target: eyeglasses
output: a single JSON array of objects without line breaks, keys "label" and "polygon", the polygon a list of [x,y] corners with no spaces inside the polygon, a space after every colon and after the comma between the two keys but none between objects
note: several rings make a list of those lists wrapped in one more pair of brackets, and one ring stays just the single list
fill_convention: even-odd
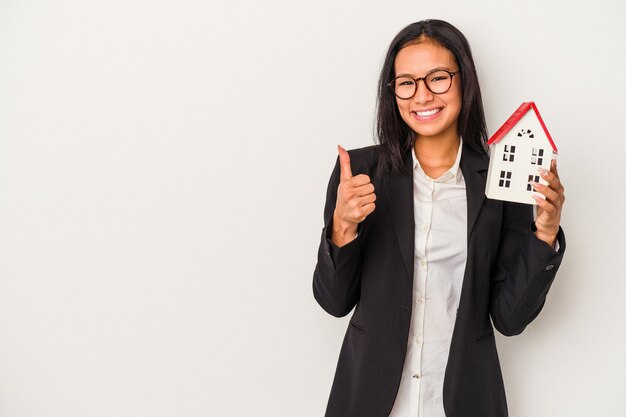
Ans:
[{"label": "eyeglasses", "polygon": [[399,99],[406,100],[411,99],[415,94],[417,90],[418,81],[423,80],[426,87],[432,94],[442,94],[447,92],[450,88],[452,84],[452,80],[453,76],[457,75],[460,71],[453,72],[441,69],[437,69],[430,72],[423,77],[417,78],[413,78],[405,75],[394,78],[388,85]]}]

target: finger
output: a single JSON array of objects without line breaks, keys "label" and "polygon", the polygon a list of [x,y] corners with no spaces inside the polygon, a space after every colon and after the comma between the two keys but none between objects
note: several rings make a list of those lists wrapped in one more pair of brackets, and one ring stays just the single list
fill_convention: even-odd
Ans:
[{"label": "finger", "polygon": [[369,183],[368,184],[361,186],[357,187],[354,189],[355,195],[359,196],[360,197],[370,195],[374,193],[375,189],[373,185],[374,184]]},{"label": "finger", "polygon": [[362,215],[363,219],[373,212],[375,209],[375,203],[372,202],[372,203],[367,204],[362,207]]},{"label": "finger", "polygon": [[372,193],[365,196],[357,198],[357,205],[360,206],[364,206],[369,204],[375,202],[377,197],[374,193]]},{"label": "finger", "polygon": [[545,196],[549,201],[554,203],[558,203],[560,199],[560,193],[553,189],[545,185],[531,181],[530,183],[533,188],[538,192]]},{"label": "finger", "polygon": [[346,207],[350,217],[357,222],[361,222],[367,215],[373,211],[371,206],[375,203],[376,198],[375,194],[371,194],[364,197],[355,198],[347,202]]},{"label": "finger", "polygon": [[371,184],[371,180],[369,176],[365,174],[358,174],[351,179],[351,186],[356,187],[360,187],[369,184]]},{"label": "finger", "polygon": [[352,172],[350,162],[350,157],[347,151],[340,145],[338,145],[339,158],[340,166],[340,181],[344,181],[352,178]]},{"label": "finger", "polygon": [[560,178],[558,172],[557,163],[557,159],[555,158],[554,157],[551,161],[551,167],[550,171],[557,177]]},{"label": "finger", "polygon": [[547,200],[545,200],[539,196],[533,195],[532,198],[537,202],[537,206],[541,208],[543,212],[548,214],[550,216],[554,215],[557,211],[556,207],[551,203]]},{"label": "finger", "polygon": [[374,188],[373,184],[369,183],[364,185],[359,186],[355,186],[355,182],[356,176],[352,179],[344,182],[339,185],[343,190],[344,193],[347,198],[353,198],[365,196],[374,193]]},{"label": "finger", "polygon": [[554,174],[553,173],[542,168],[537,169],[539,172],[541,177],[548,182],[549,186],[554,190],[558,190],[563,188],[559,178]]}]

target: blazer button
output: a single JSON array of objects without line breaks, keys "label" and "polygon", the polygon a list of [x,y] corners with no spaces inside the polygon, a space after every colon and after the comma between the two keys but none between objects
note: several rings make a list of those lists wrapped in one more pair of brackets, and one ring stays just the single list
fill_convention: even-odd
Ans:
[{"label": "blazer button", "polygon": [[554,268],[554,265],[550,265],[552,264],[546,266],[545,270],[548,271]]}]

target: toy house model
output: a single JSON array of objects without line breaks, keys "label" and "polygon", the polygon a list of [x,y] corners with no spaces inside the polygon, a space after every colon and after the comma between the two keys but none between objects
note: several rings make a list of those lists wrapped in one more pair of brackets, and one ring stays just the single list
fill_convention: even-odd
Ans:
[{"label": "toy house model", "polygon": [[535,195],[546,198],[533,189],[528,181],[533,181],[546,185],[546,181],[541,178],[538,171],[539,166],[549,171],[552,157],[557,154],[557,149],[536,107],[534,102],[524,102],[489,140],[490,159],[486,189],[487,198],[531,204],[537,204],[531,195]]}]

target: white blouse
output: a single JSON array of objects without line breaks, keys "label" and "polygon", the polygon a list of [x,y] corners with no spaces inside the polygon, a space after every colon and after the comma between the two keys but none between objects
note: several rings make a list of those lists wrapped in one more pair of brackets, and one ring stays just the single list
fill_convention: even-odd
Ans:
[{"label": "white blouse", "polygon": [[467,255],[467,206],[465,182],[460,167],[462,145],[461,141],[454,165],[438,179],[427,177],[413,152],[413,186],[415,229],[415,243],[412,314],[407,349],[400,386],[390,417],[445,417],[442,398],[444,375],[459,302]]}]

